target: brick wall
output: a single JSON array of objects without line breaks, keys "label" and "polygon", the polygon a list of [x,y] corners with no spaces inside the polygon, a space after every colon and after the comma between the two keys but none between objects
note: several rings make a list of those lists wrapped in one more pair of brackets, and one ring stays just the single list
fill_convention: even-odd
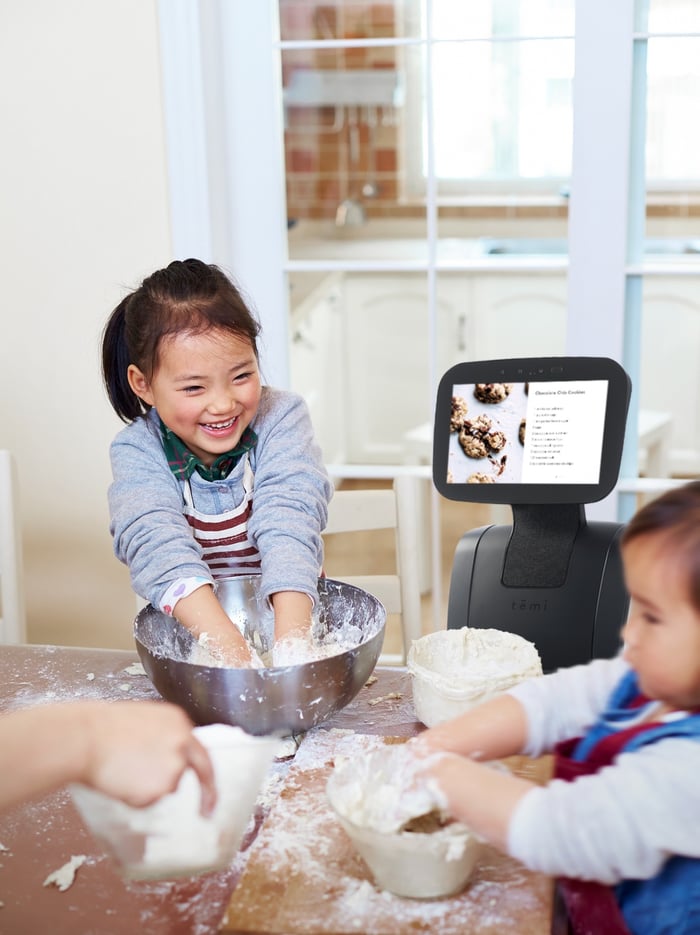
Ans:
[{"label": "brick wall", "polygon": [[[339,203],[350,196],[362,201],[367,217],[395,216],[402,211],[398,203],[400,188],[400,163],[398,152],[401,110],[393,107],[317,107],[291,106],[286,108],[285,146],[288,218],[293,219],[334,219]],[[394,4],[340,3],[317,4],[308,0],[280,0],[281,35],[284,40],[381,38],[394,36],[396,27]],[[373,47],[319,50],[285,51],[282,58],[283,83],[286,87],[296,69],[336,70],[397,69],[397,49]],[[362,195],[362,188],[370,184],[374,194]]]}]

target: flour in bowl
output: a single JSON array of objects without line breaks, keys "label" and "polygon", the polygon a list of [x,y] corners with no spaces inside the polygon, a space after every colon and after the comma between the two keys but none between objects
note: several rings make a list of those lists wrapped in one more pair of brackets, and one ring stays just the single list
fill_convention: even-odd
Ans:
[{"label": "flour in bowl", "polygon": [[[290,636],[274,642],[270,649],[266,644],[259,644],[255,639],[258,633],[253,633],[252,637],[246,637],[253,659],[252,668],[281,668],[303,664],[339,655],[355,648],[375,635],[376,630],[364,631],[350,620],[342,620],[340,625],[328,630],[317,620],[313,620],[311,632],[302,636]],[[211,637],[204,631],[193,645],[186,662],[209,667],[225,667],[226,663],[216,656],[216,652],[211,646]]]},{"label": "flour in bowl", "polygon": [[386,833],[395,833],[420,816],[435,812],[446,812],[447,800],[435,782],[418,780],[416,775],[428,765],[425,759],[418,759],[402,744],[373,751],[360,758],[336,758],[335,767],[328,789],[329,798],[337,812],[359,827]]},{"label": "flour in bowl", "polygon": [[407,665],[412,678],[414,704],[418,718],[429,727],[449,719],[528,678],[542,675],[542,664],[535,645],[516,634],[494,629],[464,628],[434,632],[414,641],[408,654]]}]

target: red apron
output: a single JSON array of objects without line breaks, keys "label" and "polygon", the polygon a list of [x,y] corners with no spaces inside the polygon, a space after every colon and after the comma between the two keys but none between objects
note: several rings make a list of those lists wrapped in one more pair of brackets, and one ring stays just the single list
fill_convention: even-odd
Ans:
[{"label": "red apron", "polygon": [[243,479],[244,495],[240,504],[235,508],[219,514],[205,514],[195,509],[189,480],[184,485],[184,515],[190,525],[194,538],[203,549],[203,558],[215,579],[235,575],[259,574],[261,570],[261,560],[259,551],[249,538],[248,521],[252,512],[254,475],[246,453]]},{"label": "red apron", "polygon": [[[574,935],[631,935],[611,887],[597,882],[566,878],[560,878],[557,882],[559,894],[566,908],[569,924],[569,931]],[[611,743],[592,761],[577,761],[569,758],[581,738],[577,738],[558,745],[555,749],[554,777],[570,782],[579,776],[588,775],[611,763],[624,742],[621,737],[613,750]]]}]

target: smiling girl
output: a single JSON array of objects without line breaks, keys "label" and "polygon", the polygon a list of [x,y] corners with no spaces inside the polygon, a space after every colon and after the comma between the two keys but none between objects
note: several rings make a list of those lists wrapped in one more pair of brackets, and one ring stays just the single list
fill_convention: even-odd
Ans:
[{"label": "smiling girl", "polygon": [[164,612],[173,615],[198,638],[206,634],[207,648],[227,666],[252,665],[250,649],[216,598],[216,578],[240,574],[261,574],[261,594],[274,608],[276,641],[308,636],[322,560],[321,531],[325,525],[332,488],[315,441],[306,404],[299,395],[262,385],[257,350],[259,327],[238,290],[219,268],[190,258],[153,273],[114,309],[103,334],[102,361],[105,386],[115,412],[127,425],[114,439],[110,451],[113,479],[108,495],[115,555],[129,567],[134,590]]}]

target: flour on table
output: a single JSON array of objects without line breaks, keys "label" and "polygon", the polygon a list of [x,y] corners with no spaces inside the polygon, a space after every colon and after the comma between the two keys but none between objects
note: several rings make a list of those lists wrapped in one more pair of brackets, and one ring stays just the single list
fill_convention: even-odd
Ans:
[{"label": "flour on table", "polygon": [[140,662],[136,662],[126,667],[123,671],[129,675],[133,676],[142,675],[147,675],[147,674],[143,666]]},{"label": "flour on table", "polygon": [[385,701],[394,700],[400,700],[403,696],[403,692],[391,692],[386,695],[375,698],[368,701],[369,706],[374,706]]},{"label": "flour on table", "polygon": [[[296,934],[354,932],[364,935],[410,932],[420,935],[462,935],[477,929],[489,935],[520,935],[530,917],[545,918],[551,899],[551,884],[546,878],[533,874],[500,853],[485,848],[466,889],[458,896],[425,900],[406,899],[375,887],[358,861],[338,860],[338,853],[347,854],[347,842],[327,799],[324,779],[319,779],[318,769],[326,773],[331,763],[345,757],[363,758],[370,752],[388,745],[381,735],[360,735],[349,729],[317,727],[305,735],[290,773],[283,774],[282,789],[252,846],[245,853],[245,869],[240,883],[234,892],[229,917],[235,916],[242,930],[258,931],[261,918],[275,918],[278,930]],[[260,892],[259,881],[277,875],[291,883],[286,893],[270,895]]]},{"label": "flour on table", "polygon": [[43,886],[55,885],[61,892],[66,891],[74,882],[77,870],[81,866],[87,861],[87,855],[74,855],[66,864],[49,874],[44,881]]}]

